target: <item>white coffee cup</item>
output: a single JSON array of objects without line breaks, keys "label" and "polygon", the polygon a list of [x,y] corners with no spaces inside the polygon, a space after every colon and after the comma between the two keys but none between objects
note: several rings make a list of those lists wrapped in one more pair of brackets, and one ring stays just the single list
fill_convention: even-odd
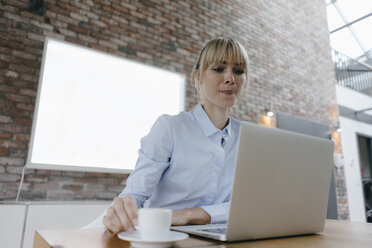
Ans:
[{"label": "white coffee cup", "polygon": [[140,235],[141,239],[146,240],[163,240],[168,238],[170,232],[170,228],[172,219],[172,210],[168,209],[154,208],[141,208],[138,212],[138,222]]}]

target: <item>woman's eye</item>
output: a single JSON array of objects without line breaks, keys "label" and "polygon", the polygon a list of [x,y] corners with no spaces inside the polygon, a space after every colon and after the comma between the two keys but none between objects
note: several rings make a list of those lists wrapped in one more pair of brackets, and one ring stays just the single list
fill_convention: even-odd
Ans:
[{"label": "woman's eye", "polygon": [[244,70],[239,69],[235,69],[234,72],[235,74],[240,75],[244,73]]},{"label": "woman's eye", "polygon": [[214,67],[213,69],[214,71],[219,72],[219,73],[224,71],[224,68],[222,67]]}]

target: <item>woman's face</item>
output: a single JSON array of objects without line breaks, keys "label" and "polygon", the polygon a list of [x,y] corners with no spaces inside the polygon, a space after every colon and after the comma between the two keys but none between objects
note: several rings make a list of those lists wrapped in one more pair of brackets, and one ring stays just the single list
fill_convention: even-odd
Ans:
[{"label": "woman's face", "polygon": [[229,62],[224,61],[212,64],[205,70],[203,77],[200,81],[200,87],[203,99],[203,104],[215,107],[228,109],[232,107],[238,99],[243,86],[246,82],[245,67],[241,65]]}]

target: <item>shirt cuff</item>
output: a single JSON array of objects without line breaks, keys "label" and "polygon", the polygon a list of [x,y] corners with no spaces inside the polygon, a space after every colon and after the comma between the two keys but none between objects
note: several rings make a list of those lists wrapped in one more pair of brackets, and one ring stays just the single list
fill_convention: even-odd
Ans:
[{"label": "shirt cuff", "polygon": [[211,217],[211,223],[213,224],[215,223],[226,222],[228,218],[229,209],[230,205],[230,202],[223,202],[225,203],[213,204],[215,205],[201,206],[202,210],[203,208]]}]

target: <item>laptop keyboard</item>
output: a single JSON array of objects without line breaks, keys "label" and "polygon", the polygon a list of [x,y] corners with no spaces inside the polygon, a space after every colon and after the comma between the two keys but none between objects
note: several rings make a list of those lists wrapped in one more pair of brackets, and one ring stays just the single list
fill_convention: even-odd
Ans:
[{"label": "laptop keyboard", "polygon": [[211,232],[213,233],[224,234],[226,233],[226,228],[215,228],[211,229],[198,229],[198,231]]}]

